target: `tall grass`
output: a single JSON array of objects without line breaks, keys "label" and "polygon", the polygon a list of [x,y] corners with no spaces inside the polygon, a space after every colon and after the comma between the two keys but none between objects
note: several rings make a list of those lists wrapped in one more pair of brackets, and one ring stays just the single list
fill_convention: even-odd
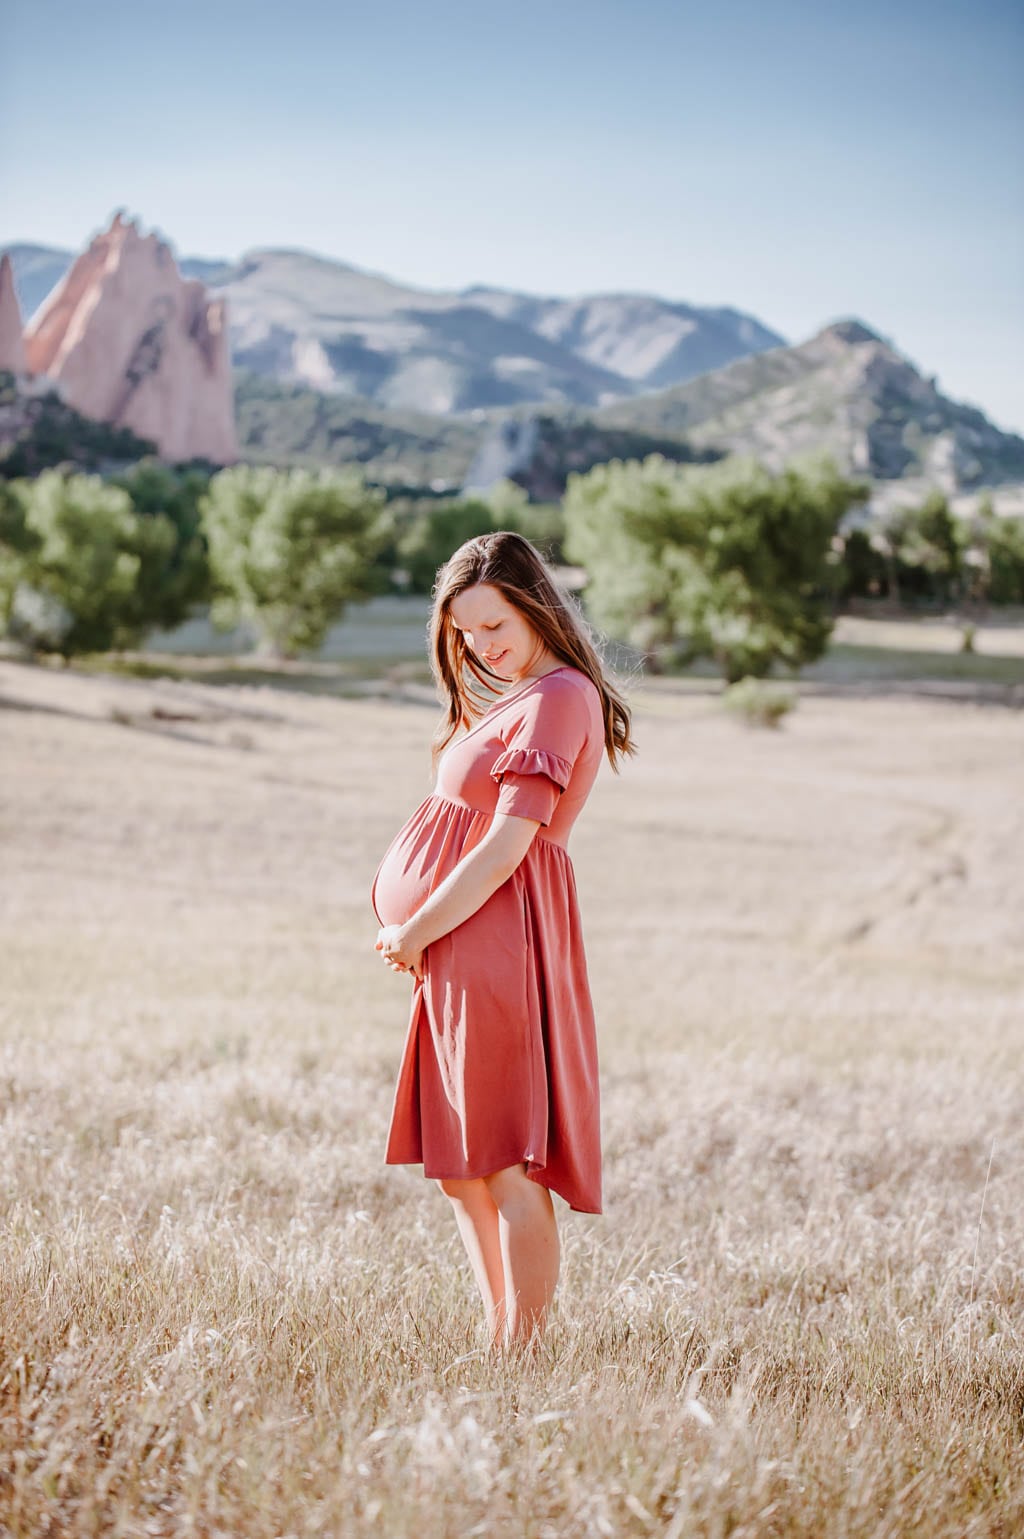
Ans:
[{"label": "tall grass", "polygon": [[445,1199],[415,1171],[383,1167],[381,1151],[404,1022],[406,987],[378,965],[365,893],[377,853],[425,787],[430,713],[419,707],[52,674],[0,665],[4,733],[2,1029],[0,1033],[0,1530],[13,1535],[493,1535],[1009,1536],[1024,1527],[1024,1250],[1019,927],[1022,721],[1015,713],[929,704],[805,701],[782,734],[746,735],[700,698],[638,700],[642,757],[620,779],[600,781],[574,848],[602,1034],[607,1213],[601,1219],[561,1213],[565,1260],[556,1321],[533,1362],[492,1360]]}]

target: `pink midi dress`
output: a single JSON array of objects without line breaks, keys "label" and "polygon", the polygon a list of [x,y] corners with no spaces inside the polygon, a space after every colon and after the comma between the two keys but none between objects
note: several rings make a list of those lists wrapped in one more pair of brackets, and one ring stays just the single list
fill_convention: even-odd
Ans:
[{"label": "pink midi dress", "polygon": [[601,1164],[596,1034],[572,864],[566,848],[569,833],[592,787],[605,750],[600,693],[586,674],[563,666],[494,703],[479,722],[449,746],[440,760],[436,786],[392,841],[374,878],[371,903],[381,925],[405,923],[489,829],[496,813],[524,817],[542,824],[518,868],[469,919],[425,948],[422,978],[414,982],[410,1022],[395,1093],[385,1158],[388,1164],[422,1163],[426,1177],[472,1179],[524,1162],[529,1175],[581,1212],[601,1213]]}]

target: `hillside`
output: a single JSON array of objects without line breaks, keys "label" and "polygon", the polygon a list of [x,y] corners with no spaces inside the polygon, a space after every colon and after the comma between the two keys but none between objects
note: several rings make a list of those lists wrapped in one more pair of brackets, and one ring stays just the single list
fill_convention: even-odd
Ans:
[{"label": "hillside", "polygon": [[0,479],[33,476],[48,468],[67,464],[86,471],[106,470],[115,465],[123,465],[155,453],[155,446],[128,430],[87,418],[64,403],[54,393],[28,394],[18,389],[13,375],[0,373]]},{"label": "hillside", "polygon": [[242,458],[249,461],[282,465],[329,466],[358,463],[370,479],[389,485],[452,490],[459,488],[487,428],[482,422],[417,412],[392,410],[358,397],[326,393],[240,371],[235,382],[236,421]]},{"label": "hillside", "polygon": [[1024,480],[1024,438],[998,430],[979,410],[950,400],[889,344],[857,320],[830,325],[800,346],[778,348],[744,359],[672,389],[615,404],[594,414],[600,424],[687,438],[696,447],[751,454],[774,467],[806,451],[827,451],[845,468],[878,481],[921,480],[950,492]]},{"label": "hillside", "polygon": [[242,455],[248,461],[280,464],[325,465],[359,464],[369,479],[393,489],[454,493],[465,485],[479,490],[505,477],[518,481],[537,502],[560,498],[568,474],[614,458],[641,458],[656,452],[678,461],[716,457],[713,451],[694,451],[678,438],[600,424],[585,412],[527,411],[516,415],[455,417],[384,408],[371,401],[322,393],[249,374],[236,377],[237,422]]}]

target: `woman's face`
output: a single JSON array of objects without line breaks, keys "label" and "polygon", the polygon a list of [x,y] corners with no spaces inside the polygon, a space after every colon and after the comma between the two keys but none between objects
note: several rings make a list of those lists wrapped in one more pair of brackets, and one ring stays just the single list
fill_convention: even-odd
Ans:
[{"label": "woman's face", "polygon": [[462,634],[466,646],[499,677],[514,682],[526,677],[550,659],[545,644],[526,618],[495,586],[481,582],[464,590],[451,601],[449,612],[451,622]]}]

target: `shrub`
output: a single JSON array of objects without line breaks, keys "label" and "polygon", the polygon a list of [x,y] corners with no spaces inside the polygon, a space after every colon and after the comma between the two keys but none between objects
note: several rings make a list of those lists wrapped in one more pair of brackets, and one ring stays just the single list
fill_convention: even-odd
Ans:
[{"label": "shrub", "polygon": [[721,696],[722,705],[731,712],[741,717],[747,725],[777,729],[786,715],[796,707],[797,699],[795,692],[782,686],[770,684],[748,676],[726,687]]}]

